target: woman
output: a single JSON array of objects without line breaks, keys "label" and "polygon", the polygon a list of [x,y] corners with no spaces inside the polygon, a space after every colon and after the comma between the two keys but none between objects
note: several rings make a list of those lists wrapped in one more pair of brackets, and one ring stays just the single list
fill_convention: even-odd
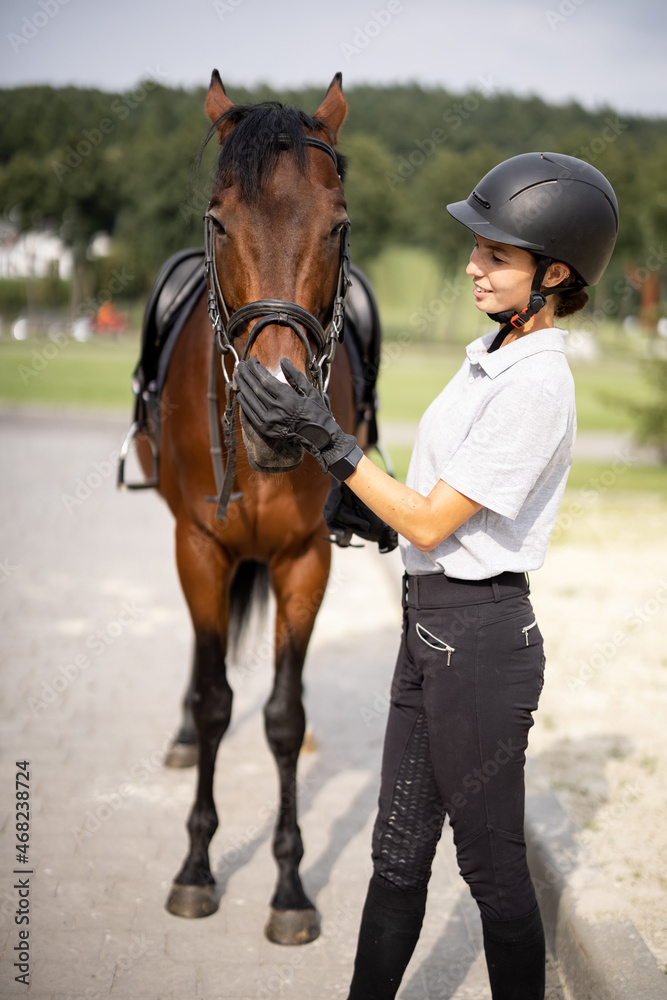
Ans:
[{"label": "woman", "polygon": [[460,870],[480,909],[493,1000],[540,1000],[544,995],[545,956],[542,923],[527,865],[523,827],[525,750],[543,682],[543,643],[530,603],[526,573],[541,566],[570,467],[576,425],[573,382],[564,353],[564,333],[554,321],[583,307],[588,297],[583,287],[598,282],[613,252],[618,226],[618,207],[611,184],[593,166],[567,155],[528,153],[504,161],[484,177],[467,200],[447,206],[449,213],[474,233],[475,242],[466,272],[472,279],[475,304],[501,327],[468,345],[464,365],[422,417],[405,486],[389,477],[363,456],[353,437],[342,432],[307,379],[289,361],[282,364],[289,386],[271,376],[254,359],[238,367],[237,380],[243,412],[263,435],[292,435],[378,516],[399,532],[405,569],[403,634],[395,672],[384,748],[379,809],[373,836],[373,872],[363,913],[349,1000],[387,1000],[395,995],[420,933],[431,866],[446,815],[452,827]]}]

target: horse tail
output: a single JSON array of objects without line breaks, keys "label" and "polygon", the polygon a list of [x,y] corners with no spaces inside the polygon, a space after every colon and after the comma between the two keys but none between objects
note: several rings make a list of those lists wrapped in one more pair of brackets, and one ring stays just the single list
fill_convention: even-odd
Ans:
[{"label": "horse tail", "polygon": [[258,611],[262,619],[268,606],[269,589],[268,564],[249,559],[239,563],[232,581],[229,598],[229,629],[228,638],[230,650],[235,651],[253,610]]}]

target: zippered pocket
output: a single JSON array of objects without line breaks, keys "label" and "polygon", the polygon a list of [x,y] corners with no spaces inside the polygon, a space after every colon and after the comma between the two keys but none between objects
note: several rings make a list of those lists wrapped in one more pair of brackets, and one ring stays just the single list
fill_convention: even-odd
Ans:
[{"label": "zippered pocket", "polygon": [[416,623],[416,631],[419,638],[429,646],[439,652],[446,653],[447,657],[446,665],[449,667],[451,663],[451,656],[456,650],[443,640],[436,636],[419,623]]},{"label": "zippered pocket", "polygon": [[537,622],[535,619],[532,623],[522,628],[521,630],[525,637],[526,646],[530,645],[529,644],[529,631],[533,628],[537,626]]}]

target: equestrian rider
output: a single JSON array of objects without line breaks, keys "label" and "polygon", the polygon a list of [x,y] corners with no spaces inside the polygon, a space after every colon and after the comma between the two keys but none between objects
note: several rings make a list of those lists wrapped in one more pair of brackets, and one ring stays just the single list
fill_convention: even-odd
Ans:
[{"label": "equestrian rider", "polygon": [[[421,931],[432,861],[446,816],[452,828],[460,871],[479,907],[493,1000],[543,1000],[545,955],[541,917],[527,866],[524,833],[524,763],[529,731],[544,680],[543,642],[531,607],[526,572],[541,567],[571,464],[576,425],[573,382],[564,351],[565,333],[554,321],[578,311],[589,299],[583,287],[598,283],[612,254],[618,229],[618,206],[611,184],[595,167],[571,156],[530,152],[510,158],[487,173],[467,199],[447,206],[448,212],[473,233],[475,240],[466,272],[472,279],[475,305],[500,327],[469,344],[461,369],[429,407],[421,420],[405,486],[382,472],[337,425],[321,396],[289,360],[281,363],[287,384],[268,373],[254,358],[238,366],[236,379],[242,411],[262,435],[294,438],[378,517],[399,532],[404,565],[403,626],[385,738],[379,806],[372,842],[373,871],[363,912],[349,1000],[387,1000],[394,998]],[[345,522],[344,502],[333,519]]]}]

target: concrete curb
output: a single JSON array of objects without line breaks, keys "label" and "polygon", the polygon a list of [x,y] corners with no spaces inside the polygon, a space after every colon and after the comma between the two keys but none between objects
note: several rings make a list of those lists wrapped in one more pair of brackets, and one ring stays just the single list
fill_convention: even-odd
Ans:
[{"label": "concrete curb", "polygon": [[593,863],[537,763],[529,758],[526,771],[526,833],[529,863],[543,917],[548,946],[556,960],[566,996],[574,1000],[667,1000],[667,979],[629,917],[622,897],[606,884],[602,871]]}]

